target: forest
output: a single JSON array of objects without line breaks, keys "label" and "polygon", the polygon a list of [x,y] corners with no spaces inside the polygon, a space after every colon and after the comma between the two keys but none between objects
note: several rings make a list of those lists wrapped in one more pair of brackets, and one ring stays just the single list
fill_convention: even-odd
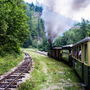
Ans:
[{"label": "forest", "polygon": [[[18,55],[21,51],[20,47],[27,48],[31,48],[29,47],[36,48],[37,48],[42,51],[48,51],[48,50],[50,46],[48,42],[47,41],[46,35],[45,31],[44,22],[41,18],[42,13],[43,9],[43,7],[35,5],[32,2],[31,4],[27,3],[26,3],[22,0],[0,0],[0,55],[3,56],[7,53],[18,53]],[[54,41],[53,46],[55,46],[60,47],[64,45],[73,44],[89,36],[90,32],[90,21],[82,18],[82,22],[79,22],[76,24],[69,30],[63,33],[63,35],[58,37]]]},{"label": "forest", "polygon": [[44,22],[41,18],[41,16],[43,8],[33,4],[34,3],[28,4],[30,3],[26,3],[26,14],[29,18],[28,23],[30,29],[28,30],[30,31],[29,35],[23,45],[24,48],[29,48],[30,47],[37,48],[42,51],[48,51],[49,47],[49,43],[48,43],[45,35],[45,31]]},{"label": "forest", "polygon": [[0,0],[0,56],[5,56],[7,52],[8,53],[16,53],[20,54],[21,52],[21,47],[27,48],[29,47],[40,48],[40,50],[44,50],[48,47],[42,49],[41,47],[44,47],[41,45],[45,45],[47,46],[47,40],[45,36],[44,26],[44,22],[43,21],[40,17],[42,13],[42,7],[37,6],[32,3],[31,4],[27,3],[26,3],[22,0]]}]

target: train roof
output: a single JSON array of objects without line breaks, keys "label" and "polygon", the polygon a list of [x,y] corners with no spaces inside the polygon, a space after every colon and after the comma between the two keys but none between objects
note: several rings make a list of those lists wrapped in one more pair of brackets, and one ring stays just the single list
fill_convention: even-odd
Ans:
[{"label": "train roof", "polygon": [[73,45],[74,46],[75,46],[82,43],[90,41],[90,37],[88,37],[80,41]]},{"label": "train roof", "polygon": [[67,45],[61,47],[63,48],[70,48],[74,45],[72,44],[71,45]]},{"label": "train roof", "polygon": [[53,47],[53,49],[62,49],[62,47]]}]

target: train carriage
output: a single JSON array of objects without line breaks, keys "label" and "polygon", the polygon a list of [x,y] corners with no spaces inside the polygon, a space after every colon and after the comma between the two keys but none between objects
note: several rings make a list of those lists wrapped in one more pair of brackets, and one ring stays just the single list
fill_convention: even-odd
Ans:
[{"label": "train carriage", "polygon": [[57,59],[61,59],[62,55],[61,51],[62,53],[62,47],[53,47],[49,50],[48,55],[49,56]]},{"label": "train carriage", "polygon": [[77,43],[73,45],[72,50],[72,60],[73,66],[76,71],[81,78],[88,87],[90,88],[90,37],[88,37],[84,39]]},{"label": "train carriage", "polygon": [[55,58],[56,53],[54,48],[52,48],[52,57]]},{"label": "train carriage", "polygon": [[54,58],[59,59],[61,59],[62,55],[61,50],[62,52],[62,47],[54,47],[53,49],[55,54]]},{"label": "train carriage", "polygon": [[71,49],[73,45],[66,45],[62,47],[62,59],[68,62],[70,66],[71,64],[72,66],[72,50]]}]

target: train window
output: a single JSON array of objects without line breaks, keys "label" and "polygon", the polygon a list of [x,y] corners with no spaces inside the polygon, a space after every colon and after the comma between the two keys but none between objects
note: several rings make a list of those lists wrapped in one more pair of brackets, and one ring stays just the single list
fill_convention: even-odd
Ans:
[{"label": "train window", "polygon": [[63,50],[63,53],[68,53],[69,55],[69,50]]},{"label": "train window", "polygon": [[69,50],[63,50],[62,57],[64,59],[68,61],[69,57]]},{"label": "train window", "polygon": [[60,50],[61,55],[62,54],[62,50]]},{"label": "train window", "polygon": [[78,58],[80,61],[81,59],[81,46],[79,46]]},{"label": "train window", "polygon": [[75,59],[77,57],[77,53],[76,46],[74,50],[75,54],[74,52]]},{"label": "train window", "polygon": [[72,56],[72,52],[71,50],[71,54]]},{"label": "train window", "polygon": [[86,48],[84,48],[85,52],[85,63],[87,64],[88,63],[87,54],[87,45],[86,43],[84,47]]},{"label": "train window", "polygon": [[58,57],[58,50],[56,50],[56,57]]},{"label": "train window", "polygon": [[78,46],[77,49],[76,54],[77,60],[78,58]]},{"label": "train window", "polygon": [[73,48],[73,56],[75,56],[75,48]]}]

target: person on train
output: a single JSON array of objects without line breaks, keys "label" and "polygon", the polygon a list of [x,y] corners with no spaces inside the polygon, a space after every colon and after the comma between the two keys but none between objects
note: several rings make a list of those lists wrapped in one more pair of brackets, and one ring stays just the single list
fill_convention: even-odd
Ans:
[{"label": "person on train", "polygon": [[79,51],[79,57],[81,61],[81,48]]},{"label": "person on train", "polygon": [[75,48],[75,58],[77,56],[77,52]]},{"label": "person on train", "polygon": [[72,51],[70,49],[69,51],[69,63],[71,66],[72,55]]},{"label": "person on train", "polygon": [[72,51],[69,51],[69,56],[73,55],[72,54]]},{"label": "person on train", "polygon": [[72,56],[72,51],[68,52],[71,53]]},{"label": "person on train", "polygon": [[62,57],[62,50],[60,50],[60,57]]}]

